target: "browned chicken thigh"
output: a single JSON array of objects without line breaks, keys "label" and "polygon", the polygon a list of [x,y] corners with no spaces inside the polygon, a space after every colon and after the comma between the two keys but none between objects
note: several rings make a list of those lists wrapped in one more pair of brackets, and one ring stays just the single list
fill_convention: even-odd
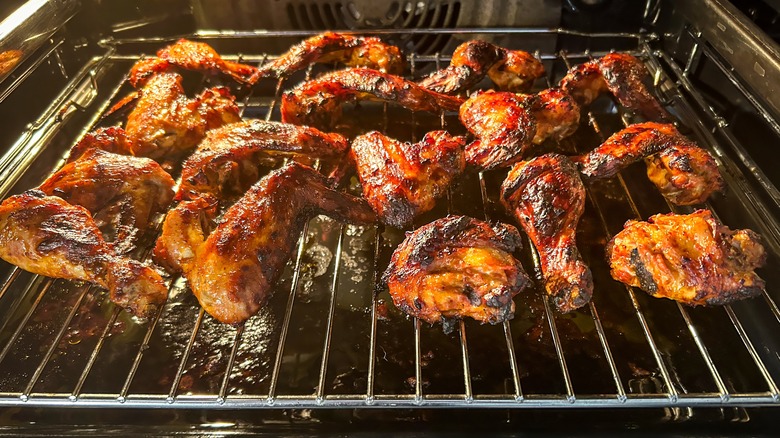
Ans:
[{"label": "browned chicken thigh", "polygon": [[421,141],[416,143],[401,142],[374,131],[358,137],[352,143],[351,153],[356,165],[363,190],[363,194],[382,222],[397,227],[407,227],[417,215],[433,208],[438,197],[445,193],[453,179],[462,173],[465,167],[465,160],[463,152],[465,141],[464,137],[453,137],[445,131],[435,131],[427,133]]},{"label": "browned chicken thigh", "polygon": [[670,121],[670,116],[649,90],[650,76],[643,63],[635,57],[626,53],[611,53],[601,58],[590,61],[572,68],[560,83],[560,87],[575,98],[579,104],[583,106],[588,105],[601,94],[608,91],[618,100],[621,105],[633,111],[637,111],[650,121]]},{"label": "browned chicken thigh", "polygon": [[67,162],[71,162],[77,159],[86,152],[92,149],[97,149],[121,155],[134,156],[135,147],[123,128],[113,126],[111,127],[98,128],[93,131],[88,133],[75,145],[70,150]]},{"label": "browned chicken thigh", "polygon": [[688,305],[721,305],[759,295],[764,287],[764,281],[753,271],[765,264],[766,255],[759,236],[751,230],[731,230],[720,222],[707,210],[699,210],[689,215],[661,214],[650,217],[647,222],[637,221],[627,221],[625,228],[607,244],[607,255],[613,278],[628,285],[638,287],[653,296],[672,299]]},{"label": "browned chicken thigh", "polygon": [[298,161],[311,162],[315,159],[334,160],[343,159],[349,147],[347,139],[338,134],[325,133],[313,128],[282,123],[257,120],[249,120],[231,124],[209,131],[194,153],[183,163],[182,180],[176,198],[180,200],[209,194],[223,200],[231,195],[241,194],[259,179],[259,171],[264,159],[290,157]]},{"label": "browned chicken thigh", "polygon": [[395,305],[404,312],[429,323],[442,322],[445,332],[451,332],[455,320],[469,317],[484,323],[498,324],[513,317],[515,308],[513,298],[528,286],[530,282],[519,261],[514,258],[512,253],[522,248],[521,236],[514,226],[499,223],[491,224],[464,216],[448,216],[421,227],[410,233],[394,252],[390,263],[382,278],[388,289]]},{"label": "browned chicken thigh", "polygon": [[180,39],[175,43],[159,50],[156,57],[144,59],[137,62],[130,71],[129,80],[134,87],[142,86],[151,77],[159,73],[172,71],[176,68],[198,71],[210,74],[224,74],[241,83],[250,83],[253,75],[257,72],[257,68],[249,65],[227,61],[221,58],[219,54],[210,46],[204,43]]},{"label": "browned chicken thigh", "polygon": [[449,66],[433,73],[418,83],[423,87],[443,94],[456,94],[467,91],[481,81],[487,74],[500,90],[519,92],[527,91],[532,85],[535,79],[543,76],[545,72],[544,67],[541,62],[528,53],[520,50],[509,50],[484,41],[472,40],[459,45],[454,51]]},{"label": "browned chicken thigh", "polygon": [[502,185],[501,192],[502,203],[517,219],[531,240],[539,255],[546,290],[558,309],[565,313],[583,306],[589,302],[593,291],[593,283],[591,271],[582,260],[576,245],[576,231],[578,222],[584,210],[585,189],[575,165],[564,156],[556,154],[547,154],[515,165]]},{"label": "browned chicken thigh", "polygon": [[367,101],[381,101],[395,103],[414,111],[424,111],[438,113],[447,110],[456,111],[463,101],[459,98],[433,92],[401,77],[366,68],[353,68],[329,73],[310,81],[304,82],[282,96],[281,110],[282,120],[287,123],[315,126],[324,129],[332,127],[341,116],[341,105],[348,102]]},{"label": "browned chicken thigh", "polygon": [[83,207],[71,205],[57,196],[47,196],[42,192],[33,190],[6,199],[0,206],[0,258],[30,272],[51,277],[87,281],[108,289],[113,302],[139,316],[148,316],[167,299],[167,289],[159,274],[150,268],[130,259],[115,254],[110,245],[105,242],[101,233],[88,211]]},{"label": "browned chicken thigh", "polygon": [[334,190],[327,186],[325,177],[309,167],[292,162],[264,177],[228,210],[208,235],[209,223],[204,230],[203,223],[210,215],[199,208],[212,208],[207,199],[188,201],[179,205],[176,219],[161,236],[155,249],[157,259],[164,261],[167,266],[180,267],[192,290],[206,311],[220,321],[226,323],[241,323],[256,313],[272,293],[273,287],[289,258],[305,223],[315,215],[324,214],[339,220],[358,223],[367,223],[375,221],[375,215],[364,201]]},{"label": "browned chicken thigh", "polygon": [[612,135],[601,145],[589,153],[573,158],[583,174],[590,179],[598,179],[612,177],[634,162],[645,158],[648,169],[648,176],[670,202],[679,205],[691,205],[704,202],[712,193],[721,189],[723,182],[714,159],[709,153],[679,133],[673,125],[648,122],[632,125]]},{"label": "browned chicken thigh", "polygon": [[356,36],[331,32],[325,32],[300,42],[293,46],[283,55],[260,68],[252,81],[266,77],[281,78],[303,69],[314,63],[339,63],[351,67],[363,67],[372,68],[388,74],[402,74],[405,68],[405,58],[397,47],[385,43],[375,37]]}]

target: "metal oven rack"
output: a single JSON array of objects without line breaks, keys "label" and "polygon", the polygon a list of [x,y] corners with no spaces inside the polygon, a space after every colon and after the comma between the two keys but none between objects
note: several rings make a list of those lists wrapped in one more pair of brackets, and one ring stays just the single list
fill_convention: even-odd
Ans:
[{"label": "metal oven rack", "polygon": [[[481,29],[477,30],[417,31],[465,37],[495,33],[552,37],[559,41],[559,50],[539,53],[550,74],[536,85],[540,90],[555,83],[569,66],[604,54],[604,50],[567,50],[567,40],[575,47],[616,47],[641,57],[653,74],[658,96],[680,121],[685,132],[715,155],[729,187],[708,204],[731,228],[750,227],[762,234],[771,256],[764,272],[769,287],[760,298],[720,308],[690,308],[654,298],[610,280],[601,250],[625,220],[677,209],[665,203],[635,167],[610,181],[591,184],[580,234],[580,248],[594,272],[597,287],[591,304],[569,316],[554,312],[538,287],[516,298],[516,319],[494,327],[461,322],[452,336],[397,314],[384,292],[374,293],[374,285],[402,231],[375,227],[355,227],[316,217],[303,232],[289,270],[267,308],[238,328],[218,324],[201,310],[181,279],[172,279],[168,304],[150,321],[140,323],[125,315],[94,287],[35,276],[10,267],[0,290],[0,391],[0,405],[76,407],[239,408],[490,407],[494,408],[768,406],[780,403],[780,341],[776,335],[780,317],[777,276],[780,230],[770,207],[780,205],[778,193],[688,77],[695,58],[705,56],[717,62],[719,57],[690,29],[686,35],[698,43],[686,64],[655,48],[653,34],[585,34],[556,29]],[[127,89],[123,76],[142,53],[152,53],[170,39],[105,40],[105,53],[85,66],[0,163],[2,194],[7,194],[63,130],[79,111],[88,117],[75,128],[84,133],[96,125],[105,109]],[[468,174],[432,214],[461,213],[491,220],[511,221],[496,204],[500,173]],[[576,135],[559,146],[564,153],[575,154],[588,150],[633,119],[608,99],[593,104]],[[418,138],[427,129],[463,130],[451,114],[432,118],[379,106],[365,123]],[[273,119],[280,92],[295,81],[250,91],[241,101],[243,116]],[[302,38],[307,32],[204,32],[188,37],[212,43],[229,40],[256,41],[260,47],[264,38]],[[447,56],[411,56],[411,75],[449,62]],[[539,278],[538,260],[528,243],[521,257],[526,268]],[[780,136],[780,126],[744,86],[742,90]],[[271,54],[225,56],[258,65],[272,58]],[[754,188],[744,176],[744,168],[754,169],[760,188]],[[722,72],[738,81],[723,63]],[[393,31],[376,32],[392,37]]]}]

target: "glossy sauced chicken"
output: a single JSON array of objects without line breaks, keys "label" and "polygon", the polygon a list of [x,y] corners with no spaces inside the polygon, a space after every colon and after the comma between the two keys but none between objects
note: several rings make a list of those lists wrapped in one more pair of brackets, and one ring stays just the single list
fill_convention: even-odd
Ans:
[{"label": "glossy sauced chicken", "polygon": [[332,127],[341,115],[341,105],[346,102],[367,101],[383,101],[395,103],[414,111],[424,111],[438,113],[447,110],[456,111],[463,101],[459,98],[433,92],[401,77],[366,68],[353,68],[329,73],[299,85],[292,90],[283,94],[281,106],[282,120],[287,123],[315,126],[321,128]]},{"label": "glossy sauced chicken", "polygon": [[134,231],[127,229],[144,230],[154,214],[164,211],[172,201],[174,181],[170,175],[161,168],[159,164],[150,159],[120,155],[98,149],[89,149],[77,159],[68,163],[46,180],[38,189],[46,194],[59,197],[72,204],[85,207],[99,223],[103,215],[107,216],[107,220],[117,225],[117,241],[131,236]]},{"label": "glossy sauced chicken", "polygon": [[253,79],[269,77],[277,78],[286,77],[315,63],[339,63],[351,67],[367,67],[391,74],[402,74],[405,68],[405,58],[397,47],[382,42],[379,38],[341,34],[332,32],[324,32],[301,42],[291,47],[289,51],[278,58],[261,67]]},{"label": "glossy sauced chicken", "polygon": [[421,227],[410,233],[394,252],[390,263],[382,278],[388,289],[395,305],[404,312],[432,324],[441,321],[446,332],[452,331],[454,320],[470,317],[483,323],[498,324],[513,317],[515,308],[513,297],[520,293],[530,282],[519,261],[511,254],[522,247],[520,234],[514,226],[498,223],[493,225],[466,216],[448,216]]},{"label": "glossy sauced chicken", "polygon": [[96,149],[121,155],[134,156],[134,146],[131,139],[127,135],[126,131],[122,128],[112,126],[108,127],[98,128],[88,133],[75,145],[70,150],[67,162],[72,162],[91,149]]},{"label": "glossy sauced chicken", "polygon": [[176,219],[166,223],[155,249],[156,260],[164,261],[167,266],[181,269],[191,288],[205,310],[221,322],[238,323],[247,320],[265,303],[290,256],[305,223],[314,215],[325,214],[339,220],[357,223],[367,223],[375,221],[375,215],[364,201],[334,190],[327,186],[325,177],[309,167],[292,162],[269,174],[252,187],[240,200],[230,207],[210,234],[202,222],[209,219],[208,209],[213,205],[205,198],[184,202],[170,213],[177,215]]},{"label": "glossy sauced chicken", "polygon": [[182,181],[177,194],[177,200],[188,199],[205,194],[209,194],[221,199],[231,195],[241,194],[259,179],[259,168],[264,158],[276,158],[291,157],[297,161],[310,162],[317,158],[337,160],[344,157],[349,147],[347,139],[340,135],[321,132],[315,128],[257,120],[249,120],[231,124],[209,131],[195,152],[184,163],[182,171]]},{"label": "glossy sauced chicken", "polygon": [[0,258],[30,272],[51,277],[87,281],[108,289],[113,302],[139,316],[148,316],[167,299],[167,289],[159,274],[150,268],[130,259],[115,254],[112,247],[104,241],[103,236],[87,210],[82,207],[73,205],[56,196],[47,196],[36,189],[6,199],[0,206]]},{"label": "glossy sauced chicken", "polygon": [[681,135],[673,125],[648,122],[630,126],[612,135],[600,146],[587,154],[574,158],[583,174],[588,178],[595,179],[612,177],[634,162],[644,158],[648,168],[648,176],[670,202],[679,205],[691,205],[704,202],[712,193],[721,189],[723,182],[714,159],[709,153]]},{"label": "glossy sauced chicken", "polygon": [[142,86],[151,77],[159,73],[172,71],[176,68],[198,71],[211,74],[224,74],[242,83],[249,83],[251,78],[258,70],[254,67],[249,65],[227,61],[221,58],[219,54],[210,46],[201,42],[194,42],[185,39],[181,39],[175,43],[159,50],[156,57],[140,60],[132,67],[129,77],[130,83],[135,87]]},{"label": "glossy sauced chicken", "polygon": [[576,228],[584,209],[585,189],[575,165],[563,155],[548,154],[514,165],[501,187],[501,202],[517,219],[528,235],[539,254],[546,290],[559,310],[565,313],[583,306],[589,302],[593,291],[593,283],[591,271],[582,260],[576,245]]},{"label": "glossy sauced chicken", "polygon": [[532,85],[534,80],[544,75],[545,71],[541,62],[528,53],[520,50],[509,50],[480,40],[472,40],[459,45],[454,51],[449,66],[433,73],[418,83],[422,86],[436,92],[447,94],[456,94],[467,91],[481,81],[487,74],[500,90],[519,92],[527,91]]},{"label": "glossy sauced chicken", "polygon": [[572,68],[560,83],[560,87],[575,98],[580,105],[588,105],[601,94],[607,91],[614,95],[622,106],[640,113],[647,119],[653,121],[670,121],[670,116],[651,93],[649,87],[650,77],[643,63],[632,55],[625,53],[611,53],[601,58],[590,61]]},{"label": "glossy sauced chicken", "polygon": [[453,137],[445,131],[435,131],[427,133],[421,141],[416,143],[401,142],[374,131],[356,138],[352,144],[351,154],[356,164],[364,195],[383,223],[398,227],[404,227],[410,225],[415,216],[433,208],[436,199],[444,193],[454,178],[461,174],[466,166],[463,151],[465,141],[463,137]]},{"label": "glossy sauced chicken", "polygon": [[758,295],[764,287],[764,281],[753,271],[765,263],[766,255],[759,236],[751,230],[731,230],[720,222],[707,210],[699,210],[689,215],[661,214],[650,217],[647,222],[628,221],[624,229],[608,243],[607,252],[613,278],[626,284],[641,288],[652,296],[672,299],[688,305],[721,305]]},{"label": "glossy sauced chicken", "polygon": [[579,127],[580,109],[570,96],[558,89],[552,88],[530,96],[504,92],[489,91],[476,93],[461,106],[459,115],[462,123],[477,139],[466,147],[467,163],[481,169],[490,169],[508,166],[522,158],[524,153],[534,144],[540,144],[548,138],[558,141],[572,134]]}]

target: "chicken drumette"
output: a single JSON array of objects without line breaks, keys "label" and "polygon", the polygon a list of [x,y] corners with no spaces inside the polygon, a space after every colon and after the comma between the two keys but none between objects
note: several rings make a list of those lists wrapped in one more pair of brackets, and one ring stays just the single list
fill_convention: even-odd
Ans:
[{"label": "chicken drumette", "polygon": [[467,91],[481,81],[487,74],[500,90],[519,92],[527,91],[536,79],[543,76],[545,72],[544,67],[541,62],[528,53],[520,50],[509,50],[480,40],[472,40],[459,45],[454,51],[449,66],[433,73],[418,83],[423,87],[443,94],[456,94]]},{"label": "chicken drumette", "polygon": [[205,310],[221,322],[236,323],[244,321],[257,312],[271,294],[274,285],[289,258],[305,223],[314,215],[325,214],[339,220],[360,223],[374,222],[375,215],[365,201],[328,188],[326,178],[309,167],[292,162],[264,177],[227,211],[216,226],[208,221],[213,217],[214,203],[206,197],[180,203],[170,214],[176,216],[165,224],[155,250],[156,259],[175,269],[180,268],[194,293]]},{"label": "chicken drumette", "polygon": [[650,77],[643,63],[635,57],[626,53],[611,53],[601,58],[590,61],[572,68],[560,83],[560,87],[575,98],[579,104],[583,106],[588,105],[601,94],[608,91],[626,108],[640,113],[647,119],[653,121],[670,121],[670,116],[651,93],[649,88]]},{"label": "chicken drumette", "polygon": [[281,112],[283,122],[327,128],[332,127],[341,115],[341,105],[346,102],[367,101],[382,101],[395,103],[414,111],[424,111],[438,113],[447,110],[456,111],[462,103],[461,99],[431,91],[403,78],[367,68],[353,68],[329,73],[310,81],[305,82],[282,95]]},{"label": "chicken drumette", "polygon": [[652,296],[672,299],[688,305],[722,305],[761,294],[765,282],[753,271],[765,263],[766,255],[759,236],[751,230],[731,230],[720,222],[707,210],[699,210],[689,215],[661,214],[650,217],[647,222],[627,221],[625,228],[607,244],[607,255],[611,268],[612,277],[628,285],[641,288]]},{"label": "chicken drumette", "polygon": [[547,154],[515,165],[501,187],[501,199],[503,204],[517,219],[531,240],[539,255],[546,290],[559,310],[565,313],[583,306],[589,302],[593,291],[593,283],[591,271],[582,260],[576,245],[576,228],[584,209],[585,189],[575,165],[563,155]]},{"label": "chicken drumette", "polygon": [[417,215],[433,208],[436,199],[443,194],[453,179],[463,172],[465,165],[463,150],[465,142],[463,137],[453,137],[445,131],[435,131],[427,133],[421,141],[416,143],[400,142],[375,131],[356,138],[352,144],[351,154],[356,164],[363,190],[364,196],[382,221],[387,224],[398,227],[408,226]]},{"label": "chicken drumette", "polygon": [[673,125],[648,122],[632,125],[612,135],[601,145],[589,153],[574,158],[583,174],[590,179],[598,179],[612,177],[634,162],[642,159],[646,160],[648,176],[670,202],[679,205],[690,205],[702,203],[714,192],[722,188],[723,182],[714,159],[708,152],[680,134]]},{"label": "chicken drumette", "polygon": [[514,226],[497,223],[493,225],[466,216],[448,216],[421,227],[410,233],[394,252],[390,263],[382,278],[388,289],[395,305],[404,312],[432,324],[441,321],[446,333],[452,330],[454,320],[470,317],[483,323],[498,324],[513,317],[515,308],[513,297],[521,292],[530,282],[520,263],[511,254],[522,247],[520,234]]},{"label": "chicken drumette", "polygon": [[0,258],[30,272],[51,277],[87,281],[108,289],[113,302],[139,316],[148,316],[167,299],[167,289],[160,275],[150,268],[128,258],[116,255],[111,245],[107,244],[89,212],[84,207],[72,205],[57,196],[47,196],[42,191],[33,190],[6,199],[0,206]]}]

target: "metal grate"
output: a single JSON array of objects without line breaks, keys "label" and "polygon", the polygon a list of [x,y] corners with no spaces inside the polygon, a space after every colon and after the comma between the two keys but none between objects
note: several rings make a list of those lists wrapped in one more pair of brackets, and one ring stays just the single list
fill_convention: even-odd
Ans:
[{"label": "metal grate", "polygon": [[[562,41],[627,48],[644,59],[654,75],[656,91],[666,106],[681,119],[684,131],[715,154],[729,187],[709,204],[732,228],[749,227],[765,235],[771,266],[764,273],[770,289],[761,298],[720,308],[687,308],[670,301],[655,299],[611,280],[603,256],[603,244],[629,219],[671,210],[638,168],[630,168],[614,179],[591,184],[579,235],[580,249],[595,274],[596,290],[590,305],[567,316],[553,312],[539,287],[518,296],[516,318],[499,326],[481,326],[471,321],[461,322],[452,336],[403,316],[392,307],[386,292],[371,293],[403,231],[389,228],[345,225],[320,217],[312,220],[301,235],[297,250],[268,307],[239,327],[221,325],[202,311],[182,279],[172,279],[168,303],[150,322],[138,323],[110,303],[98,288],[35,276],[5,265],[8,277],[0,289],[0,405],[44,406],[217,408],[318,407],[654,407],[677,408],[700,406],[736,407],[779,404],[780,340],[776,335],[780,314],[776,303],[780,278],[770,270],[778,266],[778,228],[765,203],[740,175],[739,167],[756,167],[748,155],[736,153],[741,145],[693,86],[686,69],[665,53],[653,49],[651,37],[630,34],[588,35],[556,30],[524,29],[481,29],[457,33],[555,34]],[[167,41],[151,38],[110,42],[103,57],[96,58],[79,73],[39,123],[32,124],[3,173],[5,194],[71,120],[61,109],[81,108],[92,116],[76,129],[91,130],[106,107],[127,89],[121,76],[142,53],[151,53]],[[466,174],[436,209],[418,220],[417,226],[448,212],[511,222],[497,203],[501,173]],[[407,140],[419,139],[427,130],[443,128],[462,133],[455,114],[433,116],[404,112],[385,105],[365,105],[351,115],[362,130],[377,128]],[[605,97],[592,105],[577,134],[559,145],[564,153],[582,153],[633,120]],[[313,68],[286,83],[256,89],[242,99],[242,116],[277,119],[280,90],[318,72]],[[550,75],[535,85],[540,89],[555,83],[568,67],[603,52],[538,53]],[[257,33],[203,33],[191,37],[211,43],[225,38],[255,40],[303,35],[290,32]],[[411,77],[427,65],[443,66],[447,57],[410,55]],[[530,273],[540,276],[538,259],[529,242],[519,256]],[[272,57],[264,54],[233,58],[261,64]],[[446,30],[419,35],[450,35]],[[764,180],[767,194],[774,187]]]}]

